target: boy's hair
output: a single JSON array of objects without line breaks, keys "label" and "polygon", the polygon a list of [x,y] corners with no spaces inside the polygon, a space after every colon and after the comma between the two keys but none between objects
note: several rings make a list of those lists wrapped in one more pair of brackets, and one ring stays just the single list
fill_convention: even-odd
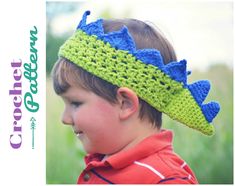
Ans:
[{"label": "boy's hair", "polygon": [[[66,59],[61,57],[57,62],[54,67],[52,71],[53,84],[55,92],[59,95],[67,91],[67,90],[71,85],[80,86],[85,89],[93,92],[111,103],[116,103],[116,94],[119,87],[108,82],[84,70],[75,64]],[[125,25],[128,29],[135,42],[136,48],[139,49],[151,48],[159,50],[162,56],[164,63],[166,64],[173,61],[177,61],[176,56],[173,48],[166,38],[158,31],[151,26],[141,21],[133,19],[117,19],[115,20],[104,20],[103,23],[104,32],[107,33],[119,30]],[[161,126],[162,120],[162,113],[156,109],[140,98],[139,97],[140,109],[139,115],[140,119],[148,119],[152,123],[158,128],[162,127]]]}]

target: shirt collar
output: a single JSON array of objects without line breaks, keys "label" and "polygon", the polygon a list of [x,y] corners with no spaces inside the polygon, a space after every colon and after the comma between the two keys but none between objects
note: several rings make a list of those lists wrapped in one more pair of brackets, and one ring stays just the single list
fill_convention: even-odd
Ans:
[{"label": "shirt collar", "polygon": [[150,155],[159,151],[163,150],[163,149],[172,151],[172,146],[173,132],[168,130],[160,130],[162,131],[158,133],[150,136],[146,138],[134,147],[129,149],[125,151],[120,152],[109,157],[104,161],[101,161],[104,156],[99,154],[90,155],[85,158],[85,160],[88,165],[88,167],[107,166],[111,166],[115,169],[118,169],[123,168],[131,164],[135,161],[139,160]]},{"label": "shirt collar", "polygon": [[173,134],[171,131],[163,130],[161,132],[150,136],[146,138],[141,142],[134,147],[116,154],[107,158],[106,162],[108,162],[113,168],[117,169],[122,168],[132,163],[137,160],[141,159],[159,151],[163,149],[167,149],[172,150],[172,144]]}]

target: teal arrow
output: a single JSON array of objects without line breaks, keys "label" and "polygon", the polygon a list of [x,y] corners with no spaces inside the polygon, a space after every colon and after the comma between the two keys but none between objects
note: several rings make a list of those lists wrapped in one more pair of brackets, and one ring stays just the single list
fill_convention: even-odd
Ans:
[{"label": "teal arrow", "polygon": [[31,123],[32,137],[32,149],[34,149],[34,131],[36,127],[36,122],[35,124],[36,120],[34,117],[31,117],[30,121]]}]

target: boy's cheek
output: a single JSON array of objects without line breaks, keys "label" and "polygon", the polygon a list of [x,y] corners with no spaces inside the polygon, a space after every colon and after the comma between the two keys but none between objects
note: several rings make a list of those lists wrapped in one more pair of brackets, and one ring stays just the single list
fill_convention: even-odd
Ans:
[{"label": "boy's cheek", "polygon": [[94,108],[95,108],[94,112],[97,112],[99,116],[100,115],[102,117],[107,118],[111,118],[116,119],[114,118],[118,116],[118,107],[115,105],[111,105],[109,102],[105,101],[97,101]]},{"label": "boy's cheek", "polygon": [[86,105],[78,111],[78,115],[80,115],[80,117],[87,121],[91,120],[96,121],[100,121],[102,122],[111,120],[111,121],[116,119],[118,116],[118,112],[116,107],[108,103],[100,101],[97,101],[91,104]]},{"label": "boy's cheek", "polygon": [[113,128],[117,129],[116,128],[118,124],[118,112],[117,107],[114,106],[106,102],[102,101],[95,101],[97,102],[93,102],[90,104],[82,105],[77,111],[74,116],[75,120],[75,124],[79,130],[82,130],[91,132],[93,131],[97,133],[101,131],[104,132],[109,128],[110,131]]}]

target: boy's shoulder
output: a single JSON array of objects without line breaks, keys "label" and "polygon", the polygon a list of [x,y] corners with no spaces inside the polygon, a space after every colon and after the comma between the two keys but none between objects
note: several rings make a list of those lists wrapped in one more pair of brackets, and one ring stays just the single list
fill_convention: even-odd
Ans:
[{"label": "boy's shoulder", "polygon": [[190,168],[185,161],[181,159],[178,155],[168,149],[162,149],[162,150],[142,159],[134,161],[134,163],[128,167],[126,168],[132,173],[131,169],[133,170],[133,174],[135,174],[136,179],[142,179],[141,182],[146,179],[146,180],[150,180],[154,181],[152,183],[171,183],[175,181],[175,183],[197,183],[197,181],[194,174]]},{"label": "boy's shoulder", "polygon": [[132,184],[169,183],[198,183],[194,175],[194,174],[186,163],[173,151],[172,144],[172,140],[173,136],[172,132],[168,131],[164,131],[159,134],[154,135],[147,138],[140,143],[135,147],[125,152],[121,153],[115,155],[110,157],[103,162],[99,162],[99,165],[93,158],[92,165],[93,173],[103,177],[113,183]]}]

